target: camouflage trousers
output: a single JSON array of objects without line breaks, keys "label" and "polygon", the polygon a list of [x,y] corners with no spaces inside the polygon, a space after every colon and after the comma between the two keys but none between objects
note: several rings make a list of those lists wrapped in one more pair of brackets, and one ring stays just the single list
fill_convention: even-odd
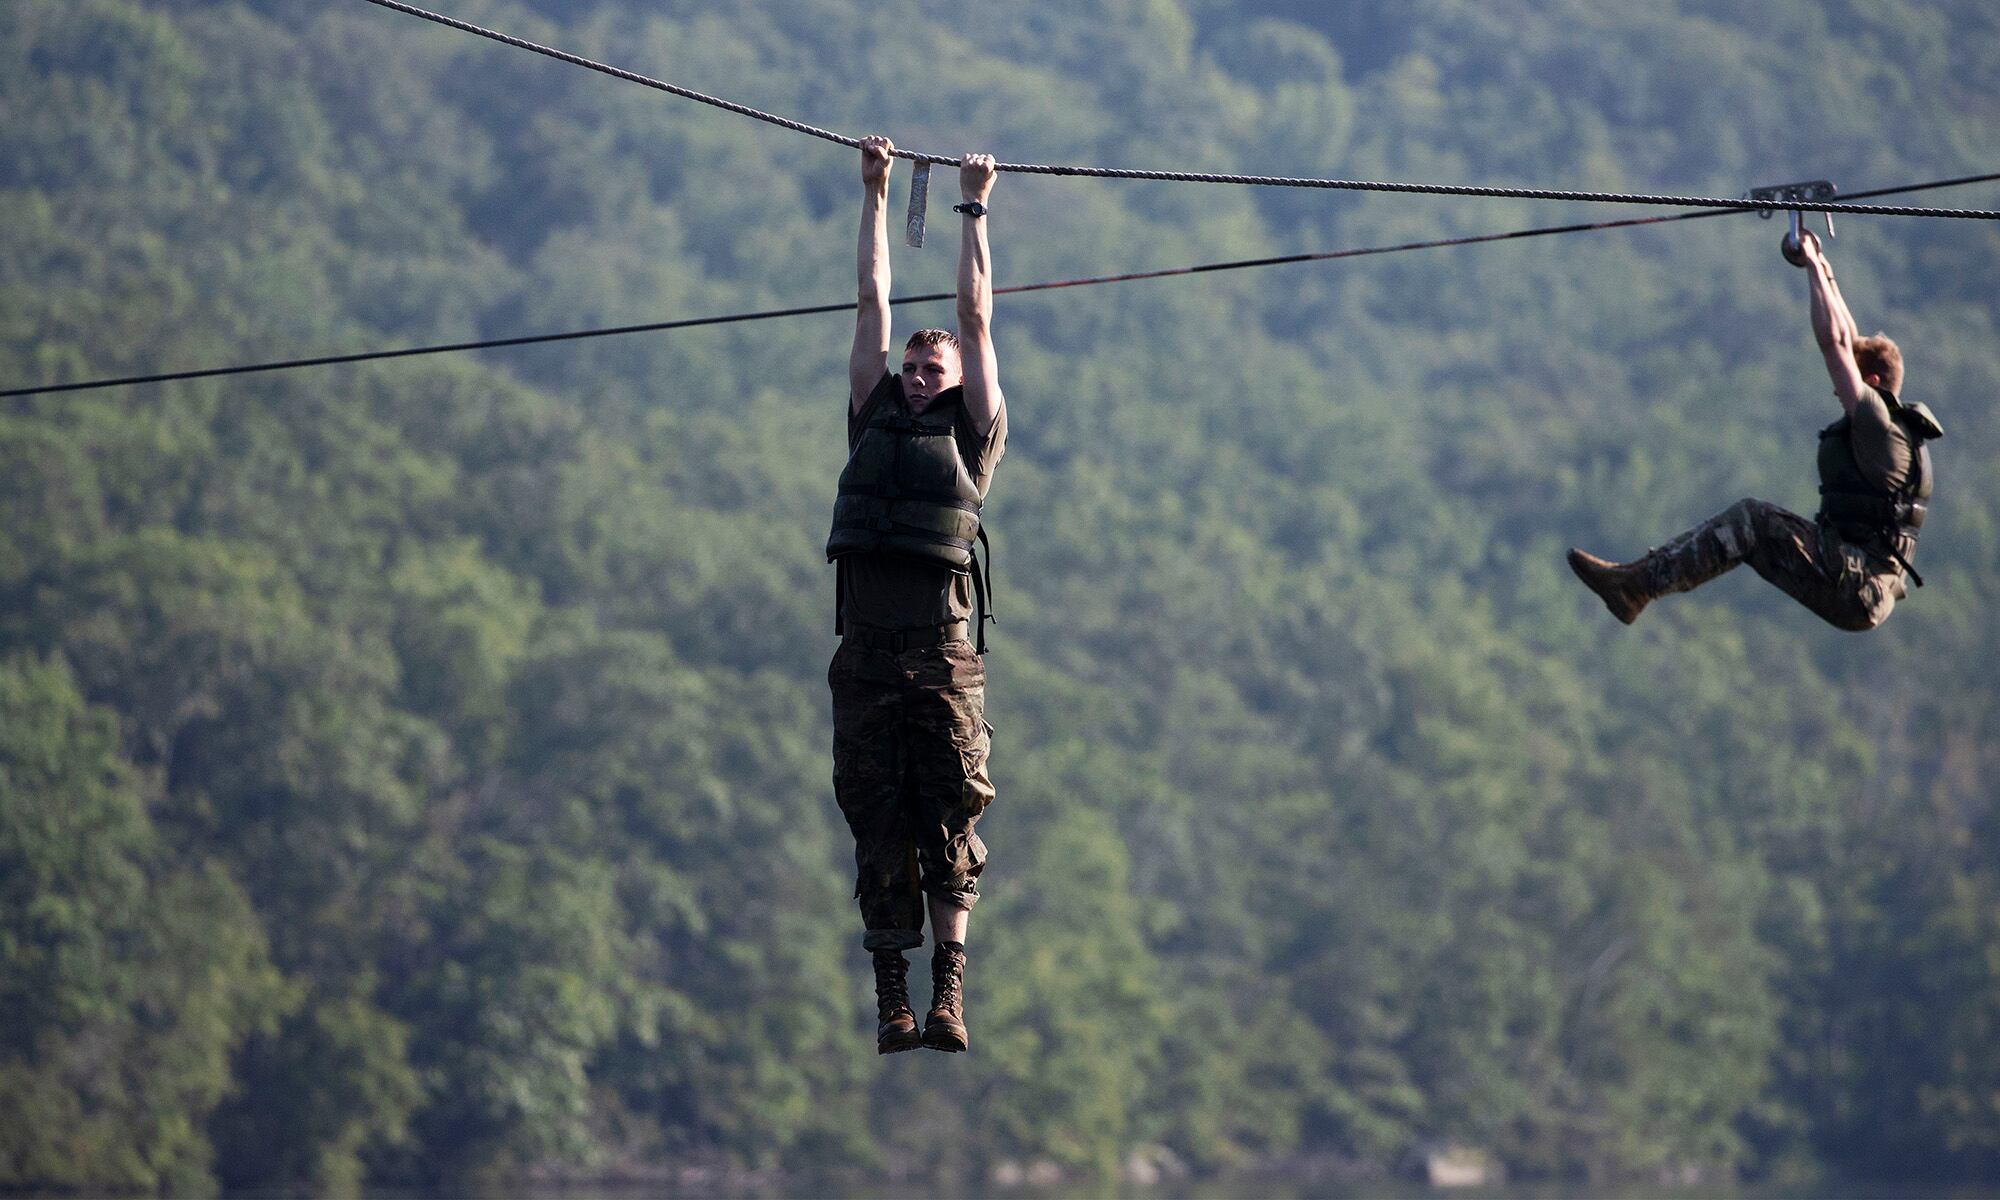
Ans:
[{"label": "camouflage trousers", "polygon": [[991,730],[984,720],[985,668],[967,640],[898,652],[869,648],[850,638],[841,644],[829,667],[834,729],[833,752],[835,798],[856,842],[857,895],[866,932],[863,943],[868,950],[906,950],[922,945],[927,896],[968,909],[979,899],[976,883],[988,855],[973,826],[995,795],[986,770]]},{"label": "camouflage trousers", "polygon": [[1742,563],[1838,629],[1863,632],[1880,624],[1907,591],[1901,568],[1887,557],[1845,542],[1830,528],[1758,499],[1744,499],[1630,565],[1642,569],[1644,590],[1654,595],[1691,590]]}]

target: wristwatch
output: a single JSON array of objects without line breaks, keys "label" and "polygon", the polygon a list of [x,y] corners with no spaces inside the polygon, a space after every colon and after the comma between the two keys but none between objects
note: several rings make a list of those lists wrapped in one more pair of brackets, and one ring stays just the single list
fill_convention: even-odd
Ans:
[{"label": "wristwatch", "polygon": [[953,211],[977,218],[986,216],[989,211],[988,207],[979,201],[967,201],[953,206]]}]

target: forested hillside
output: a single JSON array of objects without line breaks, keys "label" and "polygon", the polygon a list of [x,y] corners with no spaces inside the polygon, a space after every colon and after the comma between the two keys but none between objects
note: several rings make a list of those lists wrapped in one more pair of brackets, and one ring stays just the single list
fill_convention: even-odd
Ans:
[{"label": "forested hillside", "polygon": [[[821,553],[844,436],[846,314],[229,379],[0,400],[0,1188],[173,1189],[670,1176],[686,1167],[988,1176],[998,1164],[1046,1159],[1083,1174],[1162,1148],[1202,1172],[1310,1155],[1370,1173],[1452,1142],[1490,1151],[1518,1175],[1709,1179],[1809,1172],[1994,1177],[2000,1159],[2000,435],[2000,229],[1985,222],[1842,216],[1830,252],[1860,323],[1902,340],[1908,386],[1946,425],[1918,589],[1877,632],[1839,634],[1744,570],[1621,627],[1564,569],[1566,545],[1627,558],[1745,495],[1813,511],[1813,434],[1837,414],[1775,222],[1739,214],[1696,222],[1002,298],[995,326],[1012,430],[988,512],[997,552],[991,860],[970,934],[972,1054],[875,1057],[848,836],[831,797],[826,687],[833,583]],[[12,0],[0,5],[0,387],[838,301],[854,294],[855,152],[346,0]],[[910,0],[437,0],[455,15],[842,132],[1013,161],[1718,195],[1824,175],[1849,192],[2000,169],[2000,10],[1981,0],[1653,4],[1143,0],[947,5]],[[991,204],[999,285],[1642,215],[1644,209],[1001,175]],[[898,292],[951,290],[949,173],[934,179],[930,246],[895,249]],[[1911,201],[2000,208],[1993,184]],[[897,308],[898,337],[951,312]]]}]

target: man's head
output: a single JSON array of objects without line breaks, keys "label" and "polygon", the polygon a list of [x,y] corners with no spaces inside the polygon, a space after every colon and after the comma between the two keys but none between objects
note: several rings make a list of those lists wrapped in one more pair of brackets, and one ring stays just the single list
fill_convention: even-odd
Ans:
[{"label": "man's head", "polygon": [[904,400],[912,413],[922,413],[940,393],[963,383],[963,371],[958,339],[953,333],[940,329],[922,329],[913,334],[906,344],[900,378]]},{"label": "man's head", "polygon": [[1900,394],[1904,371],[1902,357],[1896,344],[1882,332],[1874,335],[1856,339],[1853,344],[1853,352],[1856,363],[1866,382],[1895,394]]}]

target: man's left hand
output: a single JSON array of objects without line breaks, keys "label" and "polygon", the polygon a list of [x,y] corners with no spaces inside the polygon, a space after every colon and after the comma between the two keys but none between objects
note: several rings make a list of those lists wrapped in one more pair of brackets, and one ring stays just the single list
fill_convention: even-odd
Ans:
[{"label": "man's left hand", "polygon": [[985,203],[990,193],[997,174],[995,160],[991,154],[966,154],[961,160],[960,181],[963,201]]}]

